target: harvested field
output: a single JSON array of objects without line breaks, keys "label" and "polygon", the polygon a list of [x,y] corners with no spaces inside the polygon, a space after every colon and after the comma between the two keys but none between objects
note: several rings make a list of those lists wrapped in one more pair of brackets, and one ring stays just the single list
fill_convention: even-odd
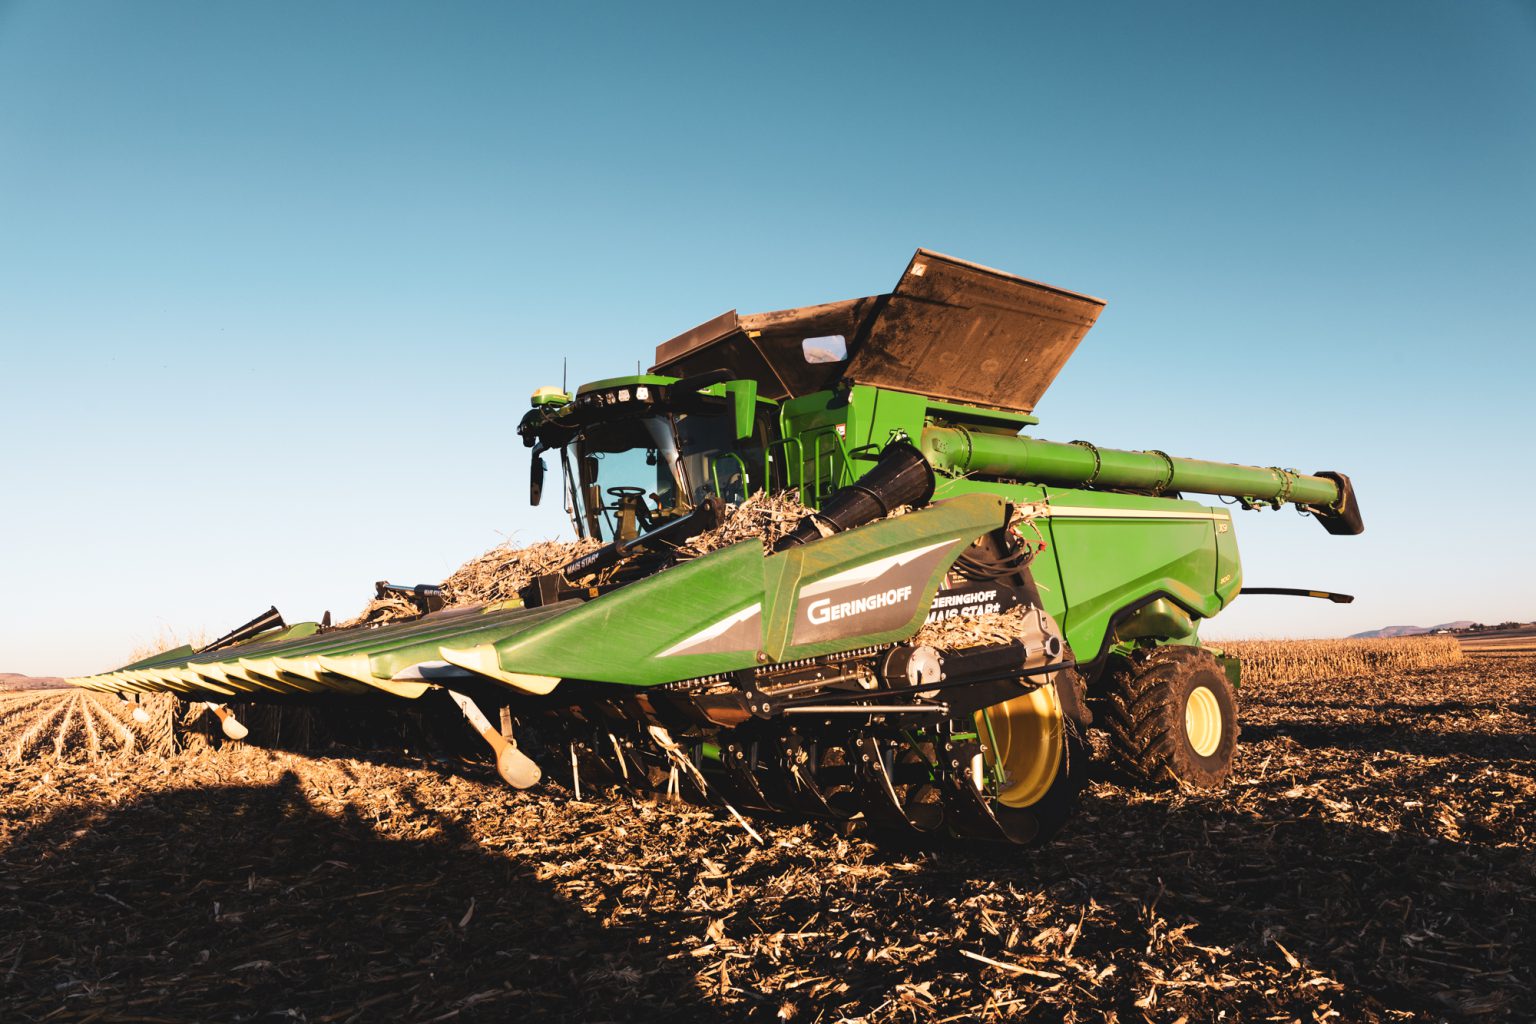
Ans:
[{"label": "harvested field", "polygon": [[1536,654],[1536,628],[1523,628],[1514,630],[1493,630],[1459,634],[1455,637],[1466,653],[1486,656],[1518,656]]},{"label": "harvested field", "polygon": [[[1244,691],[1245,734],[1231,788],[1217,794],[1135,792],[1101,777],[1064,835],[1044,849],[900,851],[810,825],[757,821],[761,847],[726,815],[687,805],[571,800],[557,783],[524,795],[499,786],[491,772],[385,755],[306,757],[236,744],[157,757],[55,758],[50,737],[23,763],[0,758],[0,999],[8,1021],[182,1021],[284,1019],[308,1021],[711,1020],[1524,1021],[1536,1014],[1536,656],[1467,659],[1461,666],[1250,685]],[[38,702],[61,716],[73,694]]]},{"label": "harvested field", "polygon": [[98,696],[77,690],[52,690],[28,694],[19,694],[0,700],[0,760],[19,761],[39,756],[92,758],[100,755],[103,749],[99,729],[90,709],[101,701]]}]

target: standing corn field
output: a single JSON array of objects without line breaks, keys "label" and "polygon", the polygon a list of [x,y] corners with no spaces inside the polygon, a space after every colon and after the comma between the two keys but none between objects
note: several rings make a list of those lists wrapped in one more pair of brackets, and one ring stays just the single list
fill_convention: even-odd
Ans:
[{"label": "standing corn field", "polygon": [[1246,640],[1217,642],[1218,647],[1241,660],[1243,682],[1250,685],[1312,678],[1327,679],[1422,669],[1441,669],[1460,665],[1464,660],[1462,645],[1452,636],[1412,636],[1397,638],[1387,638]]}]

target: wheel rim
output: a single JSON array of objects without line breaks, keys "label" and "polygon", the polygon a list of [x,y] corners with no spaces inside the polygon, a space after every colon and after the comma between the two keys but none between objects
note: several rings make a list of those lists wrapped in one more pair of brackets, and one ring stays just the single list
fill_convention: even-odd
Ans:
[{"label": "wheel rim", "polygon": [[1003,780],[997,799],[1002,805],[1013,808],[1029,807],[1040,801],[1050,789],[1061,769],[1064,751],[1064,714],[1054,684],[1045,684],[1029,693],[976,713],[977,730],[983,741],[994,744],[990,759],[993,766],[1001,770]]},{"label": "wheel rim", "polygon": [[1186,734],[1191,747],[1200,756],[1207,757],[1213,754],[1219,746],[1222,738],[1223,728],[1221,708],[1214,692],[1206,686],[1199,686],[1191,691],[1186,701],[1185,714]]}]

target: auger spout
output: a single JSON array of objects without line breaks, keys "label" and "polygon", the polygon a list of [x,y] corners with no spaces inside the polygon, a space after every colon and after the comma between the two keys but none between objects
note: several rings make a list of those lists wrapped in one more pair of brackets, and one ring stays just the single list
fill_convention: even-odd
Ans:
[{"label": "auger spout", "polygon": [[783,536],[774,546],[779,551],[806,544],[884,516],[900,506],[922,507],[932,499],[935,486],[933,470],[916,448],[904,441],[886,445],[874,467],[855,483],[839,491],[820,510],[805,517],[796,528]]},{"label": "auger spout", "polygon": [[1011,434],[971,430],[961,426],[929,426],[923,430],[922,449],[932,466],[951,477],[972,474],[1057,486],[1145,491],[1151,494],[1192,493],[1233,497],[1250,504],[1295,504],[1315,514],[1331,534],[1358,534],[1364,529],[1349,477],[1327,471],[1309,475],[1277,467],[1268,468],[1175,457],[1160,451],[1133,451],[1099,447],[1084,441],[1064,443]]}]

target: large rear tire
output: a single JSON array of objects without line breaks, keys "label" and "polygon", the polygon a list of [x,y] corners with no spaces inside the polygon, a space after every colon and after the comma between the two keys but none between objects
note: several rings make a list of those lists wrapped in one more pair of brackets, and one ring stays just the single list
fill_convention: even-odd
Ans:
[{"label": "large rear tire", "polygon": [[1218,660],[1207,650],[1187,645],[1167,645],[1137,652],[1111,675],[1105,718],[1114,763],[1135,780],[1153,786],[1172,784],[1215,789],[1225,783],[1231,771],[1239,732],[1237,698]]}]

